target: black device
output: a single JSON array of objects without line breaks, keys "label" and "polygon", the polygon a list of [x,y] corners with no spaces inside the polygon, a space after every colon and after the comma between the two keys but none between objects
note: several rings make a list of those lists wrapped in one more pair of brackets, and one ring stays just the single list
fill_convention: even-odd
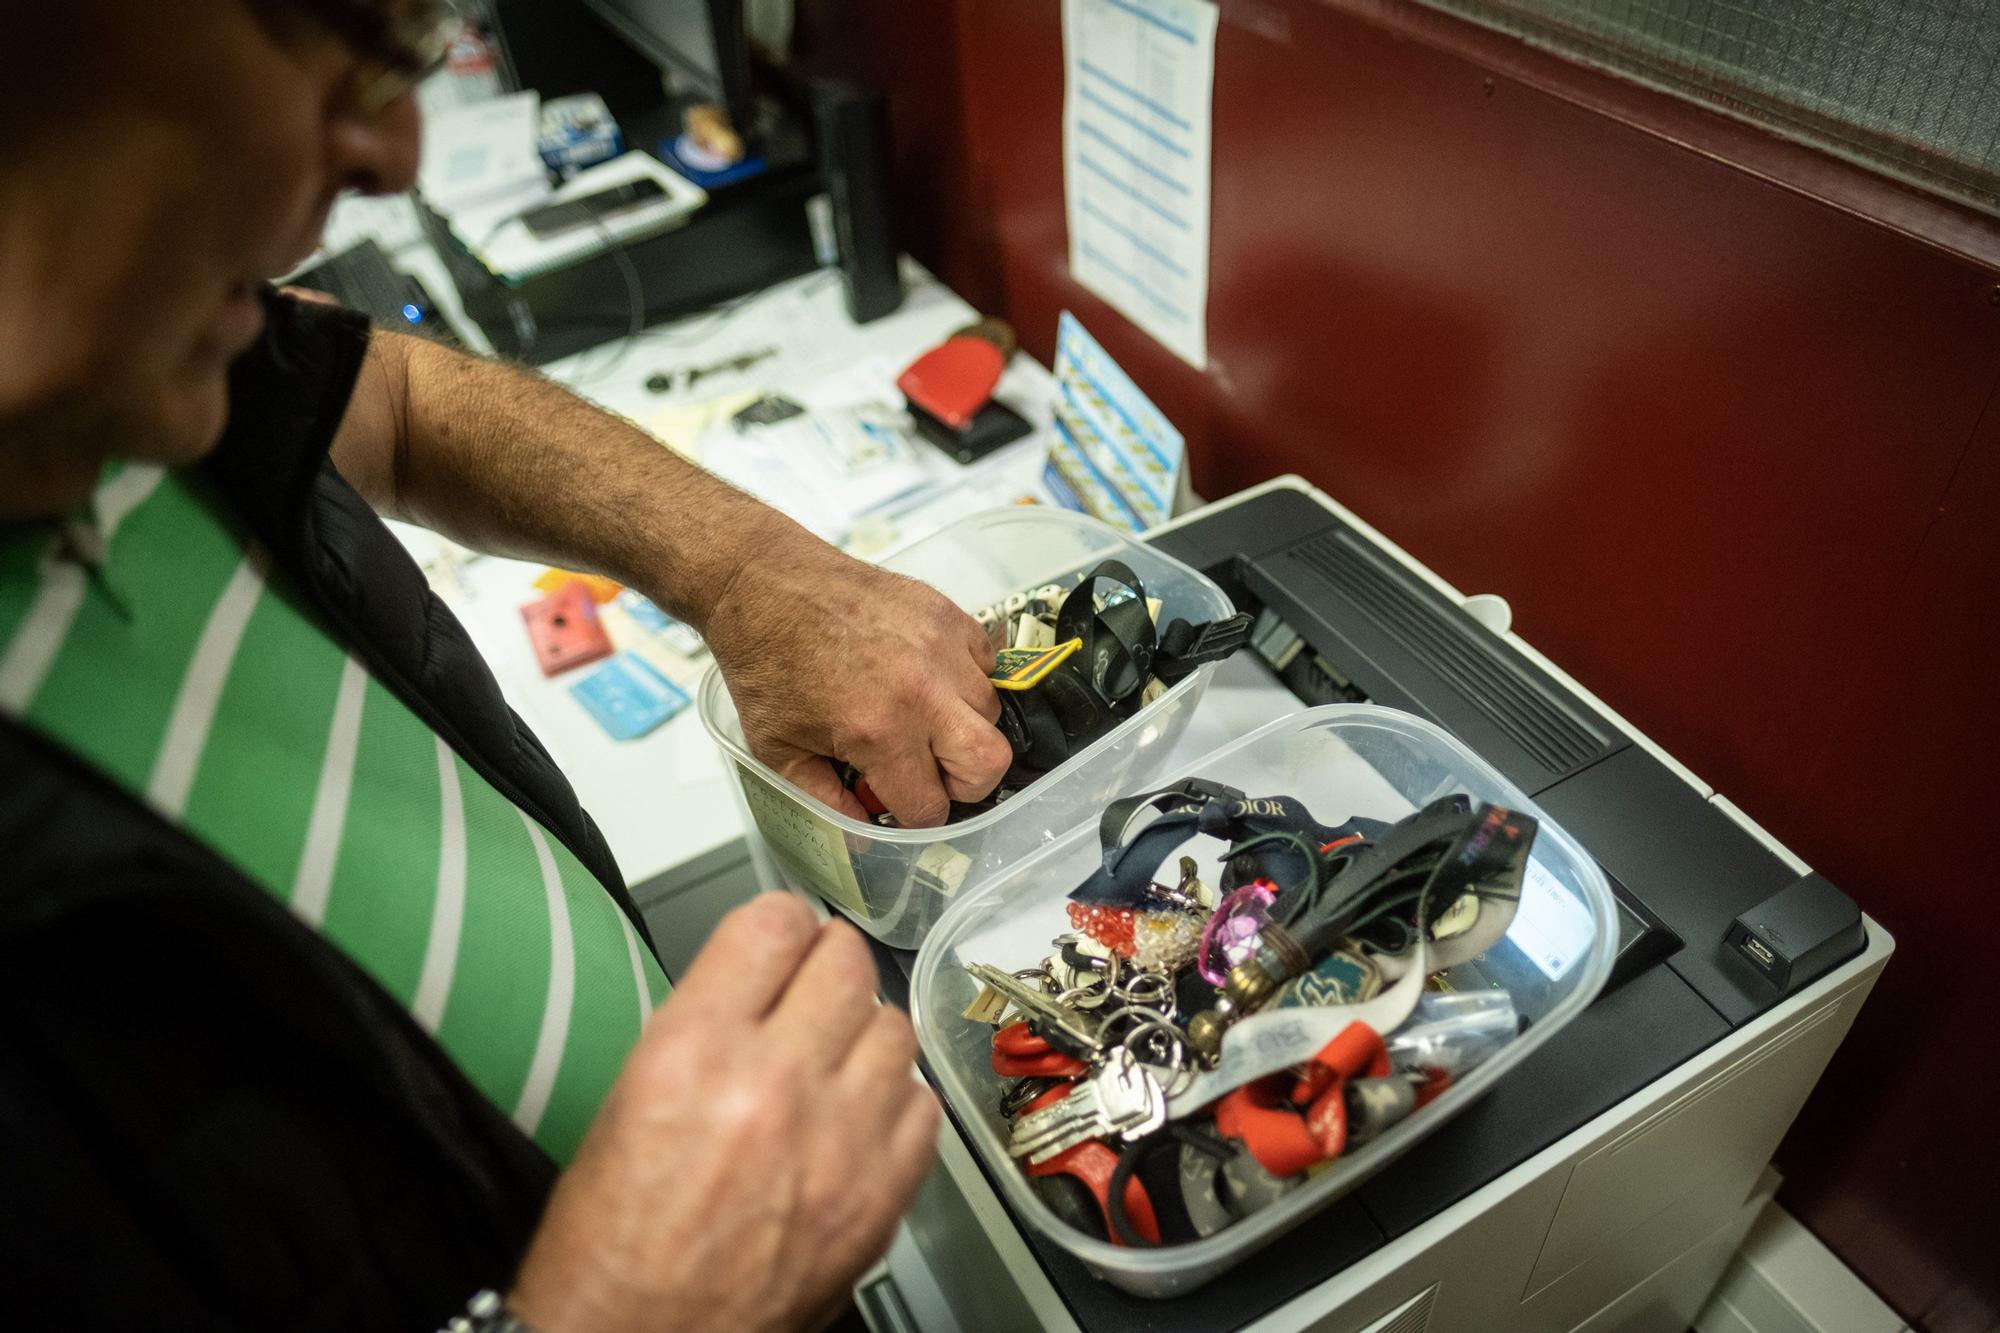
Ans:
[{"label": "black device", "polygon": [[1807,874],[1736,918],[1723,942],[1770,980],[1778,992],[1789,994],[1859,951],[1865,945],[1865,931],[1857,904],[1818,874]]},{"label": "black device", "polygon": [[521,214],[522,221],[535,237],[546,240],[585,227],[599,224],[663,198],[665,189],[657,180],[642,178],[571,200],[540,206]]},{"label": "black device", "polygon": [[996,725],[1015,755],[1002,783],[1012,786],[1026,785],[1061,764],[1140,709],[1149,678],[1171,687],[1202,664],[1223,660],[1247,642],[1251,618],[1241,614],[1196,625],[1178,617],[1164,627],[1156,627],[1139,577],[1121,561],[1105,560],[1084,576],[1063,600],[1053,630],[1055,642],[1079,644],[1031,687],[998,689],[1001,712]]},{"label": "black device", "polygon": [[748,137],[755,128],[756,116],[750,52],[742,0],[584,0],[584,4],[638,51],[702,97],[723,106],[737,132]]},{"label": "black device", "polygon": [[816,87],[814,97],[820,163],[831,206],[833,228],[848,313],[856,323],[866,323],[899,308],[904,294],[890,204],[890,150],[887,100],[879,92],[840,82],[829,82]]},{"label": "black device", "polygon": [[288,285],[324,292],[343,305],[367,315],[376,326],[419,335],[449,346],[459,346],[460,340],[435,308],[431,297],[418,279],[394,267],[376,242],[368,240],[358,244],[290,279]]},{"label": "black device", "polygon": [[[480,325],[498,353],[539,365],[629,334],[636,309],[645,326],[699,311],[820,267],[806,207],[822,190],[806,120],[770,98],[753,102],[750,53],[739,0],[617,0],[627,19],[645,25],[647,13],[684,13],[696,5],[709,15],[715,74],[712,86],[742,133],[751,124],[765,168],[742,180],[709,188],[709,200],[682,225],[532,277],[505,281],[484,268],[433,212],[420,210],[427,232],[447,262],[469,318]],[[612,0],[489,0],[496,35],[520,86],[536,88],[545,99],[586,91],[601,95],[631,144],[650,144],[682,132],[681,107],[661,91],[662,68],[682,68],[630,25],[601,21]]]},{"label": "black device", "polygon": [[997,399],[984,404],[964,432],[955,430],[919,405],[912,403],[905,404],[913,424],[923,437],[961,465],[967,465],[1033,432],[1033,425],[1018,412]]}]

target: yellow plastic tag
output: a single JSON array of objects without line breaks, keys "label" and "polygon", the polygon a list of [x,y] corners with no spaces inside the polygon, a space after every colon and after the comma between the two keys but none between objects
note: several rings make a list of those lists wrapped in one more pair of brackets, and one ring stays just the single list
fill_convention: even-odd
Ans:
[{"label": "yellow plastic tag", "polygon": [[996,666],[988,677],[997,690],[1026,690],[1035,686],[1068,657],[1081,649],[1082,639],[1074,638],[1067,642],[1040,649],[1011,648],[1001,650],[997,655]]},{"label": "yellow plastic tag", "polygon": [[573,581],[585,586],[594,602],[601,605],[610,602],[622,589],[622,584],[600,575],[576,572],[550,567],[533,582],[535,588],[546,593],[554,593]]}]

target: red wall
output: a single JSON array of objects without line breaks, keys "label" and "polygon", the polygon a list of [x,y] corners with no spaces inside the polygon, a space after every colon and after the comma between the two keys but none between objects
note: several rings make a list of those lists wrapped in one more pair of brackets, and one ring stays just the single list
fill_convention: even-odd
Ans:
[{"label": "red wall", "polygon": [[1986,842],[1996,820],[1985,760],[2000,749],[1993,624],[2000,615],[2000,224],[1397,0],[1228,0],[1216,53],[1209,370],[1192,371],[1067,279],[1060,148],[1062,61],[1058,0],[801,5],[809,58],[867,76],[891,91],[908,246],[972,301],[1012,319],[1030,350],[1047,359],[1059,310],[1071,308],[1189,437],[1197,489],[1213,497],[1287,470],[1312,478],[1463,589],[1507,595],[1521,632],[1848,891],[1898,937],[1899,955],[1782,1153],[1785,1202],[1908,1317],[1939,1333],[2000,1328],[2000,1156],[1993,1127],[2000,923]]}]

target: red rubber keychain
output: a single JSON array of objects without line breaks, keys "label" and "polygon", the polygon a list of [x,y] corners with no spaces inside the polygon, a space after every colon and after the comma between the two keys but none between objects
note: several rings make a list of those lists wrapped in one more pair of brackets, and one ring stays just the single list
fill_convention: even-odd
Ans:
[{"label": "red rubber keychain", "polygon": [[1035,1077],[1078,1078],[1088,1070],[1085,1062],[1056,1050],[1044,1039],[1031,1031],[1026,1021],[1017,1021],[995,1032],[992,1044],[991,1065],[995,1073],[1006,1078]]},{"label": "red rubber keychain", "polygon": [[1229,1092],[1217,1103],[1214,1117],[1217,1130],[1226,1137],[1240,1141],[1265,1170],[1279,1177],[1294,1175],[1317,1162],[1339,1156],[1345,1150],[1348,1132],[1345,1085],[1351,1078],[1388,1076],[1392,1069],[1381,1036],[1364,1023],[1352,1022],[1310,1059],[1297,1079],[1286,1073],[1272,1074]]},{"label": "red rubber keychain", "polygon": [[[1070,1147],[1040,1163],[1025,1164],[1026,1173],[1030,1178],[1067,1175],[1082,1183],[1089,1190],[1103,1216],[1106,1234],[1114,1245],[1124,1245],[1112,1223],[1109,1207],[1111,1179],[1118,1166],[1118,1153],[1101,1140],[1093,1139]],[[1132,1233],[1153,1246],[1161,1243],[1158,1223],[1149,1195],[1137,1177],[1127,1179],[1123,1192],[1123,1208]],[[1049,1090],[1028,1104],[1023,1115],[1039,1110],[1067,1096],[1076,1084],[1065,1084]]]}]

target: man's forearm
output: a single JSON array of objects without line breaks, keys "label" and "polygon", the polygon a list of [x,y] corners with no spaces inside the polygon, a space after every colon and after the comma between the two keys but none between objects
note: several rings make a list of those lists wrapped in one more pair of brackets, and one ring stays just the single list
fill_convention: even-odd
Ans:
[{"label": "man's forearm", "polygon": [[432,528],[475,549],[607,574],[660,600],[673,613],[702,629],[747,559],[808,536],[790,520],[699,469],[630,424],[529,371],[451,351],[417,338],[377,333],[334,455],[348,479],[382,512]]},{"label": "man's forearm", "polygon": [[812,795],[857,819],[868,813],[827,761],[832,756],[854,765],[892,812],[908,827],[943,823],[952,800],[979,800],[1011,763],[1011,750],[992,724],[1000,709],[987,674],[995,655],[983,629],[935,589],[854,561],[787,519],[693,466],[633,427],[530,373],[395,335],[376,335],[333,447],[336,466],[379,510],[429,526],[476,548],[609,575],[633,586],[700,630],[726,676],[751,752]]}]

